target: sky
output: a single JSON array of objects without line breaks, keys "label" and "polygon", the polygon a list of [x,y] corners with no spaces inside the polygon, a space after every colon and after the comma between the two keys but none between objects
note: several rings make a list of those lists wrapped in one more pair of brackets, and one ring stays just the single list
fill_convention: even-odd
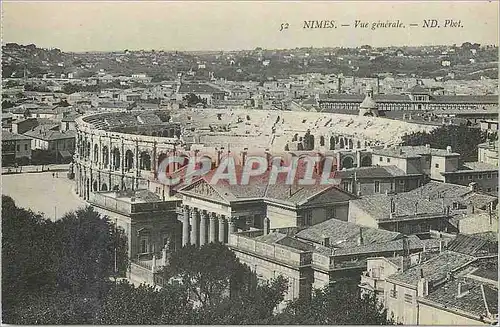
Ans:
[{"label": "sky", "polygon": [[[448,44],[461,44],[465,41],[498,45],[498,19],[499,3],[478,0],[445,2],[435,0],[426,2],[396,1],[290,2],[242,1],[186,1],[182,2],[166,1],[135,2],[129,1],[12,1],[2,1],[2,43],[34,44],[40,47],[60,49],[64,51],[96,51],[145,50],[176,50],[183,51],[206,50],[239,50],[260,47],[270,49],[304,47],[354,47],[366,44],[377,47],[390,46]],[[445,19],[461,20],[462,28],[436,28],[408,27],[409,23],[422,25],[423,19],[437,19],[442,26]],[[336,20],[337,29],[303,29],[304,20]],[[396,21],[399,19],[407,28],[371,29],[372,22]],[[368,28],[354,28],[355,19],[371,24]],[[280,32],[281,24],[288,23],[288,28]],[[350,27],[340,27],[348,23]]]}]

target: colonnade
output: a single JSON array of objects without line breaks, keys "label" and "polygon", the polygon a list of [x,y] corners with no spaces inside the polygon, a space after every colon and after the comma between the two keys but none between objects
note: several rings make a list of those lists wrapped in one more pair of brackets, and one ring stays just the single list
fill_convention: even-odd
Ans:
[{"label": "colonnade", "polygon": [[235,222],[228,217],[220,214],[184,205],[182,208],[182,245],[184,246],[190,244],[198,246],[202,246],[208,243],[218,242],[227,243],[229,234],[236,232],[236,227]]}]

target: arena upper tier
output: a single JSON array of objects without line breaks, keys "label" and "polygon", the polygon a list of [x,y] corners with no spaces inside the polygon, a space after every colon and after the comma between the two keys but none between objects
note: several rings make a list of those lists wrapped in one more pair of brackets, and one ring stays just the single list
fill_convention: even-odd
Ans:
[{"label": "arena upper tier", "polygon": [[327,113],[297,112],[285,111],[197,109],[196,110],[160,111],[134,111],[92,114],[77,118],[77,147],[75,155],[74,165],[77,192],[87,200],[91,191],[97,191],[148,188],[148,181],[156,179],[156,167],[163,157],[172,152],[189,157],[196,155],[209,157],[214,163],[223,152],[239,153],[244,150],[268,150],[272,153],[282,153],[286,151],[336,151],[348,149],[362,149],[370,146],[399,144],[403,135],[421,131],[429,131],[437,127],[374,117],[365,117]]}]

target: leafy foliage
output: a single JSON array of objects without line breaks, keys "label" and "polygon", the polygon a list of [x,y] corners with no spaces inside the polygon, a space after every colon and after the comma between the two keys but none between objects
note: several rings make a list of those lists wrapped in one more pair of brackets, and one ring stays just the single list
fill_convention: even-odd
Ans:
[{"label": "leafy foliage", "polygon": [[183,101],[186,101],[188,107],[193,107],[200,103],[204,105],[202,106],[206,107],[207,103],[207,100],[200,97],[192,93],[190,93],[185,96],[184,95]]},{"label": "leafy foliage", "polygon": [[105,295],[109,287],[110,279],[114,274],[114,266],[115,244],[117,249],[118,266],[124,271],[127,266],[126,241],[122,232],[115,230],[106,218],[102,217],[90,207],[66,214],[64,218],[56,222],[44,219],[41,215],[17,207],[12,199],[2,195],[2,312],[5,322],[11,323],[30,324],[77,323],[83,324],[92,321],[99,303]]},{"label": "leafy foliage", "polygon": [[380,325],[395,324],[392,320],[387,318],[387,312],[377,300],[374,296],[367,296],[361,297],[356,285],[347,283],[336,283],[321,289],[314,290],[311,300],[301,298],[290,302],[284,311],[275,317],[271,323],[283,324],[314,325]]},{"label": "leafy foliage", "polygon": [[299,299],[291,302],[283,313],[275,315],[275,309],[283,301],[287,286],[287,280],[281,276],[266,282],[259,281],[249,267],[241,263],[230,249],[219,243],[211,243],[202,247],[186,246],[172,254],[168,265],[163,272],[164,277],[179,280],[180,284],[170,283],[160,289],[144,285],[137,287],[126,282],[112,283],[110,279],[115,276],[114,257],[116,247],[118,268],[122,271],[127,269],[126,241],[123,232],[113,226],[106,217],[102,217],[90,207],[66,214],[61,220],[54,222],[45,219],[40,215],[17,207],[11,198],[2,196],[2,230],[3,234],[2,269],[2,312],[5,323],[16,324],[187,324],[380,324],[391,322],[385,319],[386,313],[373,298],[360,298],[355,285],[337,284],[333,288],[316,291],[311,300]]},{"label": "leafy foliage", "polygon": [[437,128],[429,133],[425,132],[419,132],[408,135],[402,138],[404,145],[419,145],[430,144],[431,147],[436,148],[446,149],[447,146],[451,146],[453,151],[461,154],[462,159],[466,161],[473,161],[477,160],[477,145],[486,141],[486,135],[479,129],[462,126],[447,125]]},{"label": "leafy foliage", "polygon": [[106,324],[135,325],[146,324],[150,325],[155,324],[191,324],[193,315],[192,308],[187,299],[185,290],[181,287],[171,286],[158,290],[150,286],[142,285],[136,287],[124,281],[112,287],[109,292],[104,302],[103,309],[98,320],[99,323]]}]

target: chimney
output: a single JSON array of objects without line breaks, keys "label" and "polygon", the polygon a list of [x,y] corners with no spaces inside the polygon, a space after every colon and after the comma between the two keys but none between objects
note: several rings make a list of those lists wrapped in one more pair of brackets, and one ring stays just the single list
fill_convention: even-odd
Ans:
[{"label": "chimney", "polygon": [[392,219],[395,213],[396,206],[395,205],[395,201],[393,197],[391,197],[390,204],[390,218]]},{"label": "chimney", "polygon": [[243,151],[242,152],[242,166],[244,166],[246,162],[248,148],[245,147]]},{"label": "chimney", "polygon": [[323,245],[326,247],[329,247],[330,246],[330,242],[328,241],[330,241],[329,237],[324,237],[323,241]]},{"label": "chimney", "polygon": [[270,219],[266,216],[264,219],[264,235],[268,235],[270,230]]},{"label": "chimney", "polygon": [[490,204],[488,206],[489,221],[490,225],[492,224],[493,212],[493,202],[490,202]]},{"label": "chimney", "polygon": [[338,90],[337,90],[339,94],[342,93],[342,84],[341,77],[338,77]]},{"label": "chimney", "polygon": [[364,245],[364,241],[362,232],[362,228],[360,227],[359,231],[359,235],[357,241],[357,245],[359,246]]},{"label": "chimney", "polygon": [[428,295],[428,282],[426,278],[425,278],[423,274],[423,270],[421,268],[420,273],[420,278],[417,283],[417,296],[420,297],[424,297]]},{"label": "chimney", "polygon": [[266,155],[266,159],[268,167],[268,171],[272,166],[272,158],[271,154],[267,148],[265,152]]},{"label": "chimney", "polygon": [[447,152],[448,153],[452,153],[452,147],[451,146],[447,146],[446,150]]}]

